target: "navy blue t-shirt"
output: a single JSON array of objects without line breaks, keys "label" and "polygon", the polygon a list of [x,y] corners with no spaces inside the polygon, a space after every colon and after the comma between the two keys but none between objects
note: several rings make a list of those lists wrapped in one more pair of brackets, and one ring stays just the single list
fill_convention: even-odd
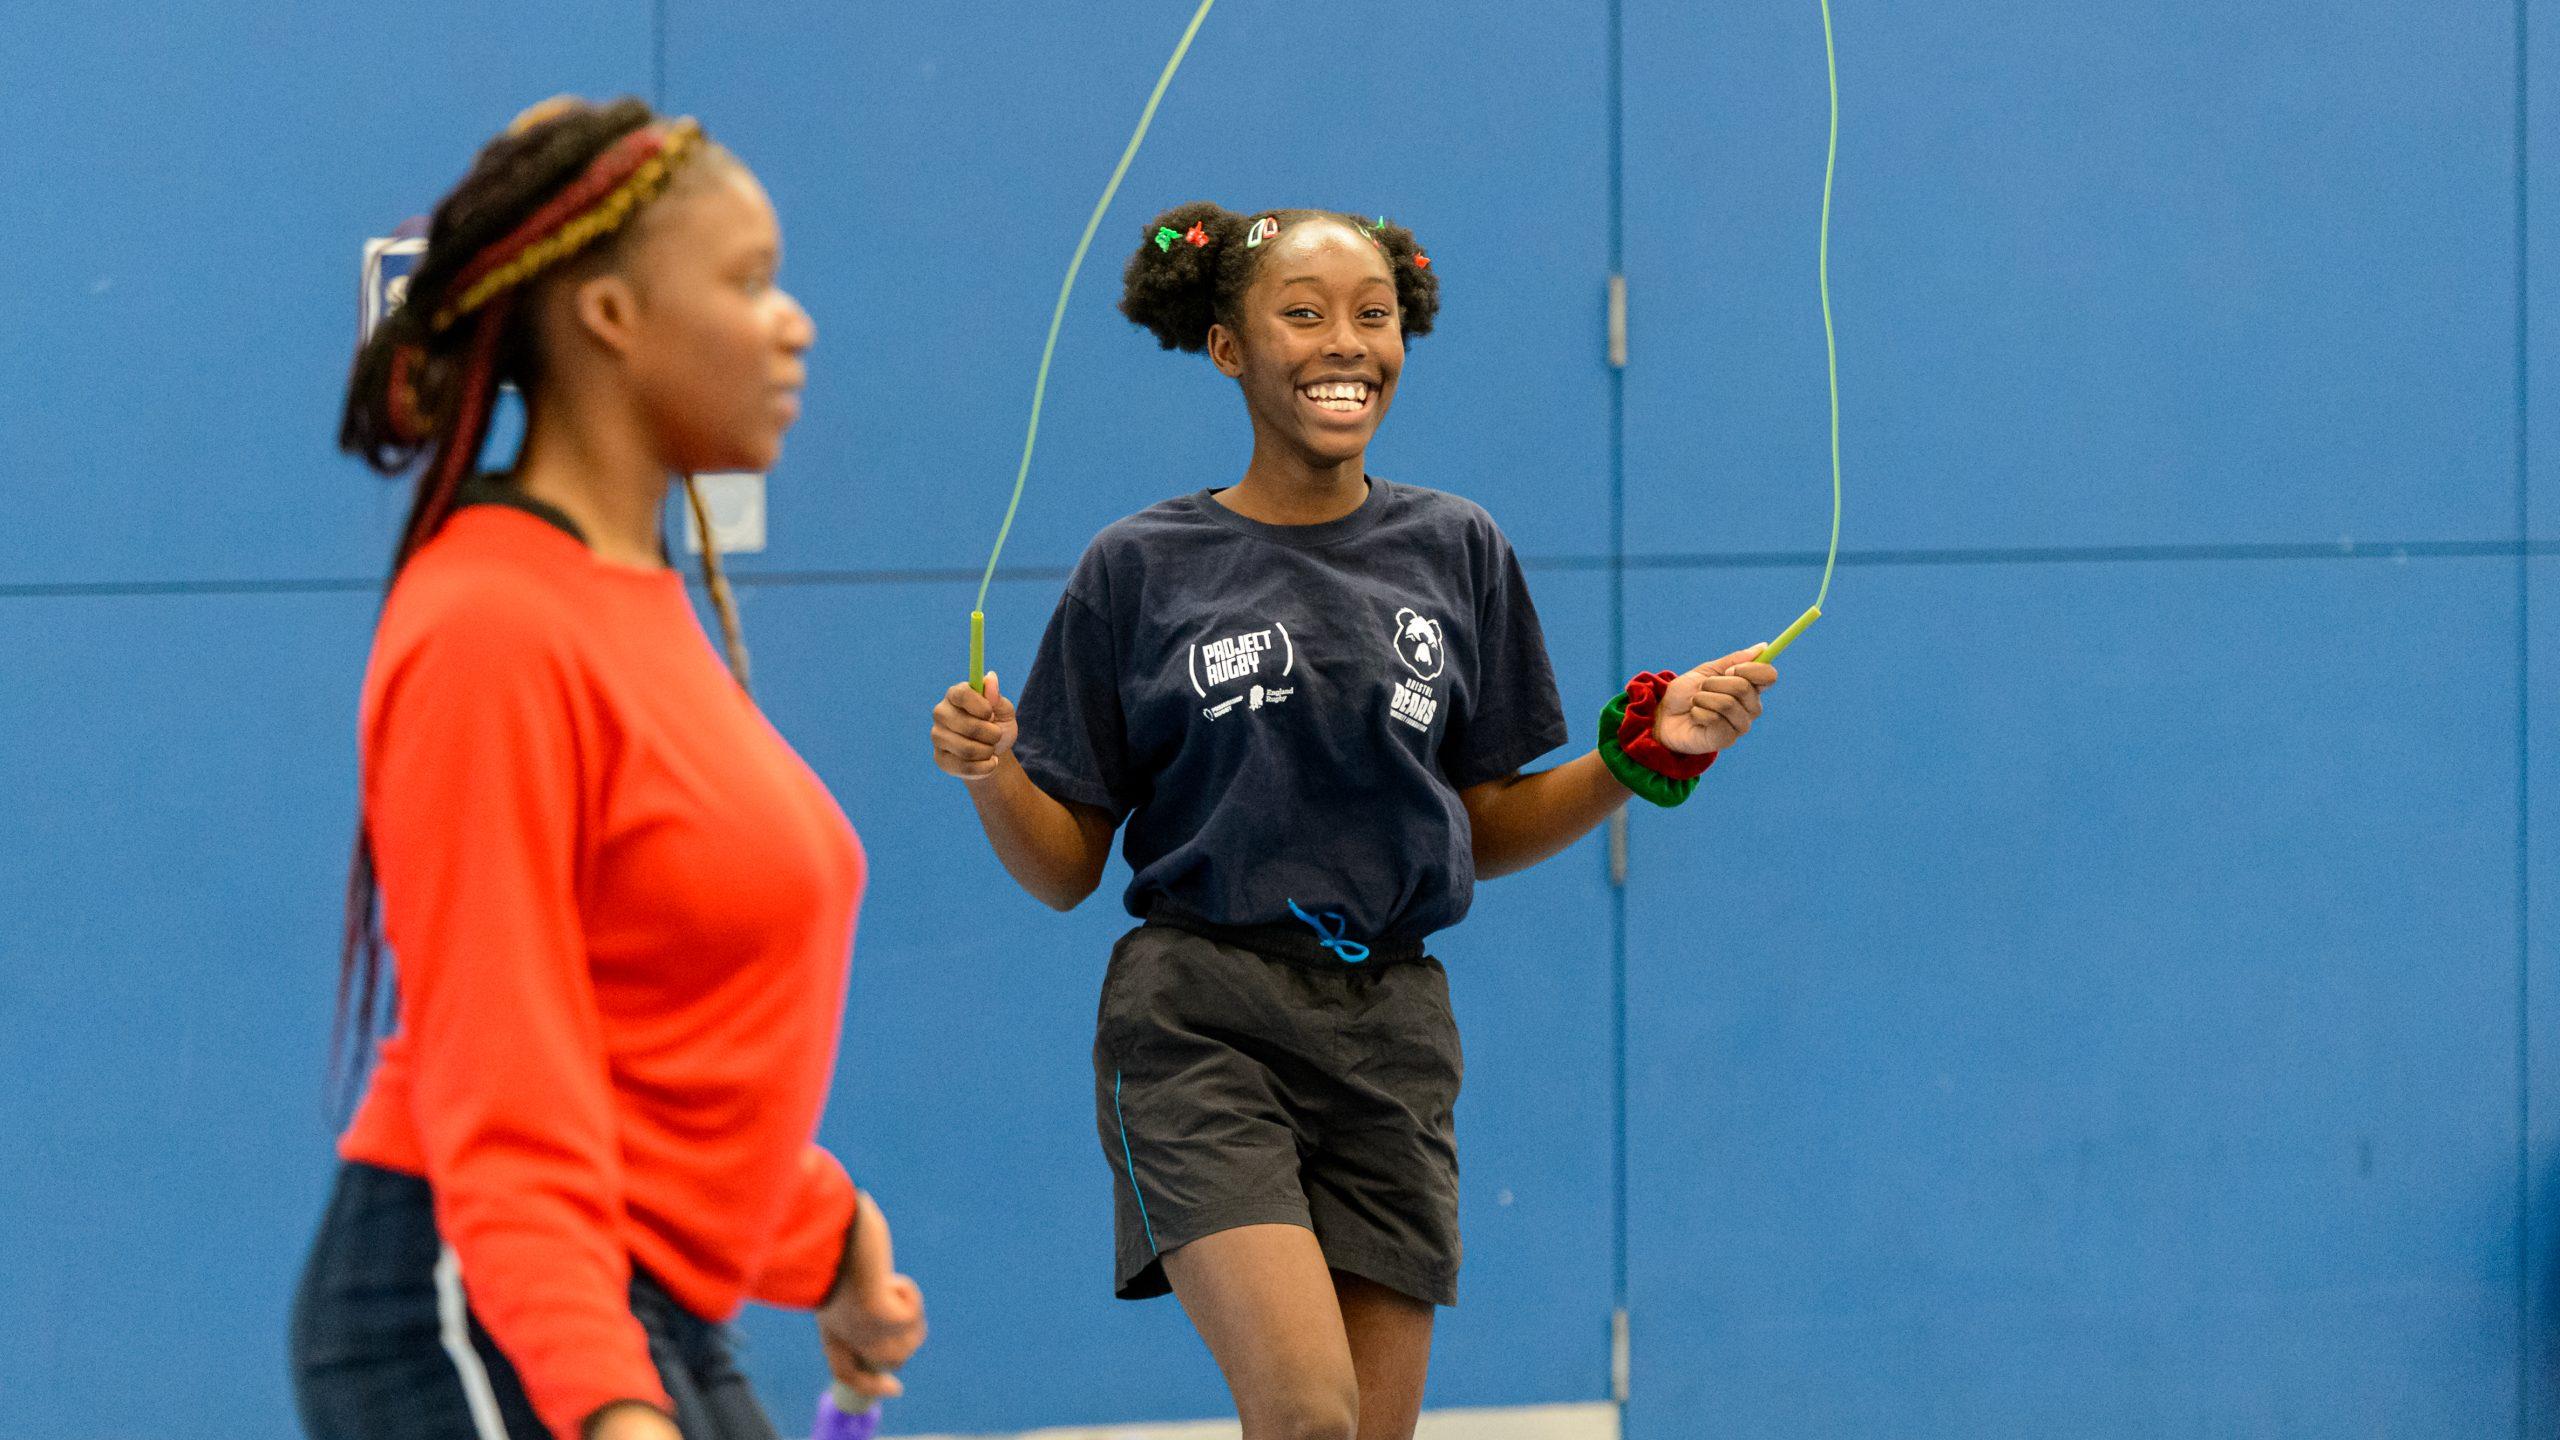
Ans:
[{"label": "navy blue t-shirt", "polygon": [[1051,796],[1103,809],[1128,824],[1123,850],[1135,873],[1125,904],[1140,918],[1164,902],[1211,924],[1293,924],[1290,905],[1342,915],[1354,940],[1417,940],[1465,916],[1476,880],[1461,789],[1512,774],[1568,737],[1540,626],[1511,546],[1482,508],[1458,496],[1374,479],[1360,509],[1320,526],[1271,526],[1236,514],[1205,491],[1166,501],[1106,528],[1088,548],[1050,622],[1019,704],[1018,758],[1034,783]]}]

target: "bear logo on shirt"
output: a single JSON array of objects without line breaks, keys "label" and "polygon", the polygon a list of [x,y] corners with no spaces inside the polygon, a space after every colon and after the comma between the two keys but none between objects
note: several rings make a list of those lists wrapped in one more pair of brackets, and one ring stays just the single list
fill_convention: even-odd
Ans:
[{"label": "bear logo on shirt", "polygon": [[1406,666],[1420,679],[1426,682],[1436,680],[1445,668],[1446,650],[1444,633],[1440,623],[1406,607],[1398,611],[1394,647]]}]

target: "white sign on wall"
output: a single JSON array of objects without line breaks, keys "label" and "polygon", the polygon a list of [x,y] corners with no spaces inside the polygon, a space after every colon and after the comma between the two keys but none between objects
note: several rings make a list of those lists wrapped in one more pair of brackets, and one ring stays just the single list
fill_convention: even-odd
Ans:
[{"label": "white sign on wall", "polygon": [[390,236],[368,238],[362,248],[358,346],[368,340],[383,318],[405,298],[408,283],[425,253],[427,221],[421,216],[401,223]]},{"label": "white sign on wall", "polygon": [[[767,542],[765,490],[766,476],[756,473],[726,472],[698,474],[694,479],[711,516],[714,541],[722,554],[763,552]],[[689,509],[679,498],[679,504],[684,510],[680,527],[684,535],[687,553],[699,554],[701,546]]]}]

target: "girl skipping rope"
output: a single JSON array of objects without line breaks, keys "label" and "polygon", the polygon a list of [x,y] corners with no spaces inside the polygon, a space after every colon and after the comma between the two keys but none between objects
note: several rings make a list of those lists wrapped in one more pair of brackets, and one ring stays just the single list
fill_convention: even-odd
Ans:
[{"label": "girl skipping rope", "polygon": [[939,767],[963,779],[996,855],[1026,891],[1062,910],[1090,895],[1123,823],[1135,928],[1116,944],[1103,986],[1094,1056],[1098,1137],[1116,1178],[1117,1294],[1128,1299],[1175,1293],[1221,1367],[1250,1440],[1400,1440],[1418,1423],[1435,1309],[1455,1302],[1460,1250],[1453,1112],[1463,1069],[1444,973],[1425,942],[1466,915],[1477,878],[1519,871],[1563,849],[1635,795],[1676,806],[1754,722],[1777,673],[1747,648],[1684,673],[1640,673],[1604,709],[1595,751],[1538,774],[1521,767],[1565,742],[1568,728],[1521,567],[1495,522],[1469,500],[1369,475],[1364,454],[1395,397],[1409,341],[1432,328],[1439,277],[1406,228],[1308,209],[1235,214],[1205,202],[1173,209],[1151,224],[1126,271],[1122,312],[1169,348],[1203,352],[1241,391],[1255,446],[1240,482],[1167,500],[1106,528],[1083,555],[1047,628],[1017,712],[992,675],[944,696],[931,732]]},{"label": "girl skipping rope", "polygon": [[[781,242],[773,209],[751,172],[688,119],[660,119],[636,99],[598,105],[562,98],[521,115],[439,205],[411,289],[356,359],[340,444],[388,475],[423,462],[377,631],[361,707],[362,820],[340,984],[340,1029],[360,1074],[386,987],[396,1012],[339,1149],[342,1165],[296,1301],[290,1346],[303,1425],[313,1440],[770,1440],[776,1433],[735,1365],[725,1323],[746,1299],[815,1310],[831,1369],[857,1394],[885,1395],[924,1331],[919,1289],[894,1271],[882,1212],[813,1139],[834,1059],[865,857],[838,805],[749,699],[734,605],[709,543],[701,559],[729,650],[724,667],[667,558],[658,521],[672,482],[704,469],[769,469],[796,414],[813,322],[775,280]],[[527,401],[527,432],[511,473],[475,475],[498,385],[511,380]]]}]

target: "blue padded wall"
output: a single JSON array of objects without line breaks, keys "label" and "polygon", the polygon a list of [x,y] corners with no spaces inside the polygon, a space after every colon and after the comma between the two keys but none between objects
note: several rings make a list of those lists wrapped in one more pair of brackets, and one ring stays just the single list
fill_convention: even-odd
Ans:
[{"label": "blue padded wall", "polygon": [[217,4],[155,8],[148,17],[106,6],[37,7],[0,26],[0,119],[12,141],[0,154],[0,185],[14,195],[10,265],[0,269],[0,434],[7,434],[22,516],[0,548],[0,583],[234,581],[378,574],[401,506],[331,451],[358,307],[357,260],[363,240],[427,209],[468,164],[473,148],[531,100],[566,89],[602,95],[648,88],[652,39],[649,6],[640,0],[588,0],[534,8],[469,0],[430,7]]},{"label": "blue padded wall", "polygon": [[351,736],[370,605],[362,596],[264,594],[212,597],[125,596],[0,600],[0,779],[13,835],[0,889],[0,1054],[10,1058],[0,1111],[12,1158],[0,1179],[0,1299],[17,1317],[0,1355],[0,1381],[22,1433],[52,1437],[150,1433],[185,1413],[208,1435],[274,1435],[288,1424],[282,1343],[285,1308],[327,1181],[325,1065],[334,934],[353,832]]},{"label": "blue padded wall", "polygon": [[[1155,213],[1182,201],[1389,211],[1423,236],[1452,297],[1439,332],[1419,344],[1374,465],[1382,475],[1465,490],[1491,505],[1533,553],[1594,554],[1606,547],[1605,511],[1592,502],[1607,465],[1607,377],[1597,362],[1608,204],[1605,13],[1598,0],[1473,8],[1454,48],[1444,12],[1389,8],[1363,19],[1364,40],[1274,78],[1273,58],[1302,40],[1303,11],[1251,3],[1221,7],[1201,33],[1083,270],[1051,380],[1039,464],[1007,557],[1021,565],[1068,565],[1099,526],[1170,492],[1233,479],[1251,441],[1228,385],[1200,358],[1166,354],[1115,311],[1121,269]],[[761,564],[786,570],[972,567],[982,564],[1016,471],[1039,349],[1073,246],[1192,7],[1126,0],[1076,7],[917,8],[780,5],[749,10],[670,0],[669,103],[708,116],[773,189],[787,224],[791,278],[824,327],[793,471],[824,478],[775,499],[779,533]]]},{"label": "blue padded wall", "polygon": [[[2009,2],[1951,7],[1839,6],[1843,125],[1831,260],[1853,481],[1851,544],[1874,548],[2478,539],[2509,524],[2513,427],[2515,12],[2502,5],[2356,0],[2315,10],[2186,0],[2135,7],[2058,7]],[[1825,134],[1821,18],[1813,3],[1746,7],[1626,0],[1627,266],[1635,316],[1626,460],[1636,509],[1657,516],[1630,543],[1639,553],[1819,549],[1828,481],[1816,253]]]},{"label": "blue padded wall", "polygon": [[[1630,909],[1633,1278],[1638,1382],[1632,1436],[2490,1434],[2513,1424],[2517,1348],[2513,562],[2475,559],[2424,566],[2346,560],[1862,568],[1844,580],[1863,616],[1806,646],[1776,695],[1788,721],[1715,772],[1712,816],[1638,821]],[[1664,581],[1670,596],[1697,607],[1771,603],[1795,577],[1727,570]],[[2373,704],[2376,672],[2424,649],[2429,679]],[[2211,633],[2225,661],[2198,665],[2196,636]],[[1652,621],[1633,634],[1667,646],[1673,627]],[[1702,887],[1733,907],[1701,917]]]},{"label": "blue padded wall", "polygon": [[[2560,330],[2560,104],[2522,102],[2560,63],[2560,27],[2512,3],[1896,7],[1840,3],[1844,136],[1832,262],[1847,413],[1849,563],[1756,734],[1682,814],[1633,817],[1630,888],[1613,896],[1599,840],[1484,891],[1476,918],[1441,941],[1466,1033],[1466,1304],[1442,1319],[1435,1406],[1602,1399],[1622,1224],[1634,1337],[1630,1437],[2540,1434],[2560,1412],[2560,861],[2554,861]],[[771,547],[737,563],[763,700],[862,826],[875,866],[828,1138],[888,1200],[938,1327],[896,1425],[965,1431],[1215,1413],[1223,1391],[1176,1308],[1106,1298],[1109,1177],[1090,1133],[1086,1046],[1117,890],[1062,918],[1010,889],[922,739],[1004,502],[1057,279],[1190,0],[982,8],[589,0],[544,7],[213,4],[150,17],[58,6],[1,25],[1,475],[19,502],[0,549],[0,1027],[0,1128],[20,1142],[0,1192],[0,1393],[31,1440],[145,1432],[180,1414],[212,1440],[288,1433],[282,1316],[328,1173],[323,1075],[360,670],[399,494],[330,452],[364,239],[425,208],[509,114],[550,92],[645,93],[703,117],[768,183],[820,335],[807,416],[770,485]],[[1239,472],[1250,442],[1226,383],[1115,314],[1118,269],[1148,215],[1185,198],[1387,211],[1418,229],[1448,288],[1439,332],[1418,345],[1375,469],[1481,499],[1525,553],[1578,731],[1627,660],[1678,665],[1763,637],[1811,598],[1827,483],[1814,251],[1823,122],[1819,11],[1649,0],[1367,8],[1350,25],[1257,0],[1213,13],[1088,261],[1061,339],[1037,470],[991,610],[991,659],[1018,684],[1067,564],[1116,515]],[[806,1320],[751,1311],[749,1362],[789,1431],[820,1382]],[[1614,233],[1631,293],[1631,366],[1612,380],[1601,328]],[[1611,471],[1625,474],[1625,553],[1612,554]]]}]

